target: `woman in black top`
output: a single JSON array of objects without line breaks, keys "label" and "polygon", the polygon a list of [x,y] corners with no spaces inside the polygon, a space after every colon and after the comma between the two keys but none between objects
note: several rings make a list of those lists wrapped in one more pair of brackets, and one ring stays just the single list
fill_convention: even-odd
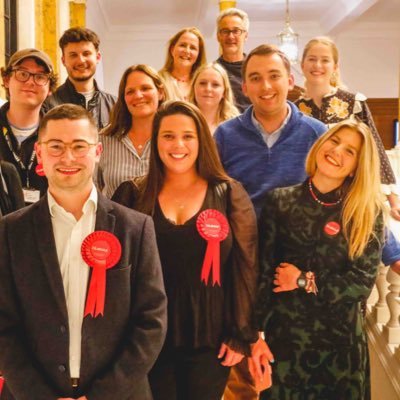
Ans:
[{"label": "woman in black top", "polygon": [[[194,105],[180,101],[163,104],[155,116],[151,145],[150,170],[146,179],[125,182],[117,190],[113,199],[153,216],[168,299],[168,331],[165,345],[149,377],[154,399],[178,400],[219,400],[222,396],[230,367],[250,353],[250,345],[257,340],[257,334],[250,323],[258,270],[256,259],[257,232],[255,215],[250,199],[241,185],[228,177],[222,167],[205,119]],[[205,266],[208,255],[214,261],[209,272]],[[220,261],[217,256],[220,247]]]}]

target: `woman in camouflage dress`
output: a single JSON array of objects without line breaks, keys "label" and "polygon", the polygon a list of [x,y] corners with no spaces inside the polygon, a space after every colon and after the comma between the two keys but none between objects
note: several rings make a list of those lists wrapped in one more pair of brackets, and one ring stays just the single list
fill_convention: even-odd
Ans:
[{"label": "woman in camouflage dress", "polygon": [[332,128],[316,142],[310,151],[305,167],[310,178],[302,184],[274,190],[269,193],[260,219],[260,251],[261,275],[256,313],[275,359],[273,367],[273,387],[261,394],[261,399],[288,400],[362,400],[368,398],[369,376],[367,364],[368,352],[360,305],[369,295],[374,284],[378,266],[380,262],[383,237],[382,203],[379,192],[379,157],[368,127],[361,122],[345,121]]}]

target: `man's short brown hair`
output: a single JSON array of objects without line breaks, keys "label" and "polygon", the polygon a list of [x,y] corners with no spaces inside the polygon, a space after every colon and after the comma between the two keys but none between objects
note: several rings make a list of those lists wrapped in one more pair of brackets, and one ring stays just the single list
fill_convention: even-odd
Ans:
[{"label": "man's short brown hair", "polygon": [[91,42],[94,46],[97,52],[99,50],[100,40],[97,34],[93,31],[87,28],[78,27],[74,27],[65,31],[59,40],[59,46],[63,52],[67,44],[72,43],[87,42]]},{"label": "man's short brown hair", "polygon": [[245,59],[243,63],[241,72],[242,74],[242,80],[245,81],[247,76],[245,76],[248,63],[251,58],[256,55],[261,56],[267,56],[271,55],[276,54],[281,58],[289,76],[291,72],[290,62],[285,53],[283,52],[276,46],[268,44],[262,44],[257,47],[250,52]]},{"label": "man's short brown hair", "polygon": [[98,139],[98,129],[95,121],[90,113],[86,109],[81,106],[69,103],[65,103],[55,107],[46,113],[41,120],[39,126],[39,139],[41,135],[46,129],[48,122],[52,120],[60,120],[64,119],[73,120],[81,120],[81,119],[89,121],[90,126],[96,138],[96,142]]}]

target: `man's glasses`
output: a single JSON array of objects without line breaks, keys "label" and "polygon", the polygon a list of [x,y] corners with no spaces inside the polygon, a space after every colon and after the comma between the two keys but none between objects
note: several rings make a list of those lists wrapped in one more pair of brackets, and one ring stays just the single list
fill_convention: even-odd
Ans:
[{"label": "man's glasses", "polygon": [[219,32],[222,36],[228,36],[231,34],[233,34],[233,36],[237,37],[241,36],[244,32],[246,32],[245,30],[237,28],[235,28],[231,30],[229,29],[220,29]]},{"label": "man's glasses", "polygon": [[70,143],[66,143],[62,141],[54,139],[43,142],[37,142],[41,145],[46,145],[48,153],[52,156],[57,157],[62,156],[66,151],[67,147],[70,148],[72,155],[77,158],[83,157],[87,155],[91,147],[96,146],[98,143],[89,143],[84,140],[77,140]]},{"label": "man's glasses", "polygon": [[36,85],[41,86],[43,86],[47,84],[50,78],[50,75],[45,73],[32,73],[25,70],[19,69],[14,69],[15,77],[18,81],[23,82],[27,82],[30,78],[32,75],[34,81]]}]

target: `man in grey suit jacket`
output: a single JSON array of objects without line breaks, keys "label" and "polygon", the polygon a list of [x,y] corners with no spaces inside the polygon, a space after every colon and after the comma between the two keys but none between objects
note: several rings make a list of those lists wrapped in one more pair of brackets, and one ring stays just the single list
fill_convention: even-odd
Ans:
[{"label": "man in grey suit jacket", "polygon": [[[3,218],[0,224],[0,368],[6,380],[1,399],[30,400],[87,400],[147,400],[152,398],[147,380],[147,374],[161,350],[166,331],[166,300],[153,225],[151,218],[109,201],[95,190],[92,179],[93,171],[102,151],[95,124],[90,115],[82,107],[66,104],[54,108],[41,121],[36,151],[49,183],[49,192],[36,203]],[[105,235],[104,240],[118,253],[108,238],[112,236],[122,247],[119,261],[105,272],[105,299],[103,315],[86,315],[94,274],[81,256],[81,244],[88,235]]]}]

